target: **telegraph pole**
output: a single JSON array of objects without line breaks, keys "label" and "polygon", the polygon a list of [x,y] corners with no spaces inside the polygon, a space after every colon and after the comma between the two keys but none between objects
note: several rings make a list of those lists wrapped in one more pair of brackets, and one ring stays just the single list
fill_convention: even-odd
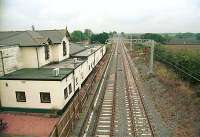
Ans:
[{"label": "telegraph pole", "polygon": [[133,57],[133,49],[132,36],[132,32],[131,35],[131,51]]},{"label": "telegraph pole", "polygon": [[153,74],[153,70],[154,58],[154,53],[155,41],[153,40],[152,39],[150,44],[152,45],[150,45],[151,49],[150,62],[150,69],[149,74]]}]

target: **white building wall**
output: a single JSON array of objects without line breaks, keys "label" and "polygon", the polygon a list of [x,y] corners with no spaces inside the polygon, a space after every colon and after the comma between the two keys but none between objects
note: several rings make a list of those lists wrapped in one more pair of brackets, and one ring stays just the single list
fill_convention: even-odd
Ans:
[{"label": "white building wall", "polygon": [[[1,98],[1,103],[2,107],[12,107],[21,108],[50,109],[63,109],[63,108],[73,95],[74,93],[73,73],[69,75],[69,76],[61,81],[35,81],[15,80],[1,80],[0,84]],[[41,103],[40,94],[40,92],[49,92],[51,97],[51,103]],[[24,91],[26,95],[26,102],[17,102],[16,99],[16,91]],[[67,86],[68,90],[68,94],[69,93],[69,86],[70,82],[72,86],[72,93],[68,95],[68,98],[64,99],[64,90]],[[6,86],[6,82],[7,84],[9,86]]]},{"label": "white building wall", "polygon": [[[60,88],[61,96],[62,96],[60,100],[61,100],[61,104],[60,109],[62,109],[67,103],[74,94],[74,90],[75,92],[74,87],[73,73],[71,74],[66,78],[64,79],[60,82]],[[68,96],[65,100],[64,95],[64,89],[67,88],[68,90]],[[72,87],[72,93],[69,94],[69,87],[70,83]]]},{"label": "white building wall", "polygon": [[[94,53],[89,56],[88,57],[88,65],[89,73],[92,71],[95,65],[94,64]],[[90,68],[90,69],[89,70],[89,68]]]},{"label": "white building wall", "polygon": [[[82,65],[81,75],[82,79],[82,82],[87,78],[90,72],[88,68],[88,61],[86,60]],[[81,84],[82,84],[82,83],[81,82]]]},{"label": "white building wall", "polygon": [[53,45],[51,49],[52,49],[52,62],[59,62],[59,52],[60,44],[56,44],[58,45]]},{"label": "white building wall", "polygon": [[[65,59],[69,58],[69,41],[67,37],[64,37],[61,43],[61,44],[58,44],[54,45],[52,49],[53,49],[52,53],[53,51],[53,62],[59,62]],[[67,55],[63,56],[63,44],[62,46],[63,41],[65,41],[66,45],[66,54]]]},{"label": "white building wall", "polygon": [[[49,59],[46,60],[45,57],[45,47],[43,46],[44,47],[39,47],[38,49],[38,53],[39,65],[40,67],[50,63],[52,59],[52,52],[53,52],[50,44],[49,46]],[[37,62],[37,57],[36,60]]]},{"label": "white building wall", "polygon": [[103,55],[105,55],[106,51],[106,46],[104,44],[103,49]]},{"label": "white building wall", "polygon": [[74,72],[74,81],[75,87],[75,91],[79,89],[77,88],[81,88],[82,80],[83,82],[81,75],[82,70],[83,72],[82,67],[82,65],[81,65],[75,69]]},{"label": "white building wall", "polygon": [[38,64],[37,62],[37,58],[36,49],[33,47],[22,47],[24,48],[20,48],[21,52],[21,59],[20,59],[23,65],[23,68],[37,68]]},{"label": "white building wall", "polygon": [[102,57],[100,51],[101,48],[99,48],[95,53],[95,66],[96,66]]},{"label": "white building wall", "polygon": [[[23,64],[23,68],[38,68],[38,62],[39,59],[39,67],[43,66],[49,63],[50,63],[52,55],[51,55],[52,53],[50,45],[49,48],[49,59],[46,60],[45,57],[45,48],[43,47],[21,47],[21,60]],[[37,61],[37,53],[38,51],[38,59]],[[36,50],[37,48],[37,51]]]},{"label": "white building wall", "polygon": [[[4,75],[3,74],[3,66],[4,64],[4,68],[5,74],[6,74],[10,73],[19,69],[23,66],[22,65],[20,62],[20,50],[18,46],[9,46],[5,47],[0,47],[0,51],[2,52],[2,56],[1,55],[0,53],[0,76]],[[2,57],[3,55],[3,63],[2,61]]]},{"label": "white building wall", "polygon": [[[89,56],[88,57],[86,61],[82,64],[82,68],[83,76],[84,76],[83,81],[85,80],[94,68],[102,58],[104,55],[106,51],[106,50],[105,46],[100,47],[95,53],[94,53]],[[94,56],[95,58],[95,64],[93,63],[94,61]]]},{"label": "white building wall", "polygon": [[[50,109],[57,109],[62,107],[62,103],[61,99],[63,98],[62,95],[59,90],[60,88],[59,89],[60,82],[58,81],[32,81],[12,80],[2,80],[0,83],[1,99],[1,103],[2,107],[8,107],[27,108],[31,108]],[[40,92],[49,92],[51,97],[51,103],[41,103],[40,96]],[[26,95],[26,102],[17,102],[16,99],[16,91],[24,91]],[[6,86],[6,82],[7,84],[9,86]]]}]

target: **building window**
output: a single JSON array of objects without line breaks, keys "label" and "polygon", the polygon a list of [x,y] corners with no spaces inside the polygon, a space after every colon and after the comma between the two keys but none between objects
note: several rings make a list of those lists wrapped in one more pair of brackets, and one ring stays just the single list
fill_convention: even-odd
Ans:
[{"label": "building window", "polygon": [[63,46],[63,56],[65,56],[67,52],[66,51],[66,42],[64,40],[62,44]]},{"label": "building window", "polygon": [[48,60],[49,58],[49,46],[47,45],[45,45],[45,60]]},{"label": "building window", "polygon": [[76,79],[75,82],[76,80],[76,85],[78,85],[78,78],[76,78]]},{"label": "building window", "polygon": [[64,90],[64,98],[66,99],[68,96],[68,91],[67,86]]},{"label": "building window", "polygon": [[41,103],[51,103],[50,93],[46,92],[40,92],[40,95]]},{"label": "building window", "polygon": [[26,99],[25,92],[21,91],[16,91],[16,98],[17,102],[26,102]]},{"label": "building window", "polygon": [[72,86],[73,85],[69,84],[69,94],[73,93],[72,92]]}]

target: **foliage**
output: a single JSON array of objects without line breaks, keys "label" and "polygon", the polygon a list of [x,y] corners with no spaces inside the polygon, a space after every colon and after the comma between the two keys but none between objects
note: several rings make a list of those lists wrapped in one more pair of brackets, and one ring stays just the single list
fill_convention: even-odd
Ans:
[{"label": "foliage", "polygon": [[89,38],[90,40],[90,36],[91,37],[93,33],[92,30],[88,29],[85,29],[84,34],[88,40]]},{"label": "foliage", "polygon": [[176,34],[176,37],[179,38],[185,38],[192,37],[196,34],[188,32],[186,33],[180,33]]},{"label": "foliage", "polygon": [[93,43],[100,43],[105,44],[105,42],[109,37],[109,36],[111,37],[116,33],[114,32],[107,33],[105,32],[97,34],[95,34],[91,31],[93,30],[87,29],[85,29],[84,34],[82,31],[78,30],[76,30],[71,33],[71,37],[73,42],[80,42],[86,40],[92,41],[90,42]]},{"label": "foliage", "polygon": [[121,35],[124,36],[126,34],[123,32],[121,32]]},{"label": "foliage", "polygon": [[156,41],[157,42],[162,43],[166,42],[166,40],[162,35],[158,34],[150,33],[145,33],[147,34],[143,34],[141,37],[141,38],[146,39],[151,39]]},{"label": "foliage", "polygon": [[71,37],[73,42],[79,42],[87,39],[87,37],[82,31],[76,30],[71,33]]},{"label": "foliage", "polygon": [[163,37],[165,38],[166,42],[169,42],[173,37],[168,34],[164,34]]},{"label": "foliage", "polygon": [[94,43],[98,43],[105,44],[105,41],[109,38],[109,34],[105,32],[97,34],[93,34],[91,37],[91,42]]},{"label": "foliage", "polygon": [[155,59],[164,63],[170,67],[178,73],[180,77],[193,83],[199,82],[195,79],[200,79],[200,57],[199,59],[200,54],[193,52],[185,50],[184,52],[183,49],[180,53],[180,51],[174,52],[167,50],[166,47],[162,46],[156,46],[155,51]]},{"label": "foliage", "polygon": [[197,33],[196,35],[196,39],[199,40],[200,40],[200,33]]}]

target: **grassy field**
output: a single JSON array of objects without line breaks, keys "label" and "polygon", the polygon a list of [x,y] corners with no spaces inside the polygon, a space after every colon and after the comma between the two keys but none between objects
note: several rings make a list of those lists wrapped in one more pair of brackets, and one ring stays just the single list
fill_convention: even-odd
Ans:
[{"label": "grassy field", "polygon": [[200,45],[163,45],[167,48],[166,49],[172,52],[189,52],[200,55]]}]

